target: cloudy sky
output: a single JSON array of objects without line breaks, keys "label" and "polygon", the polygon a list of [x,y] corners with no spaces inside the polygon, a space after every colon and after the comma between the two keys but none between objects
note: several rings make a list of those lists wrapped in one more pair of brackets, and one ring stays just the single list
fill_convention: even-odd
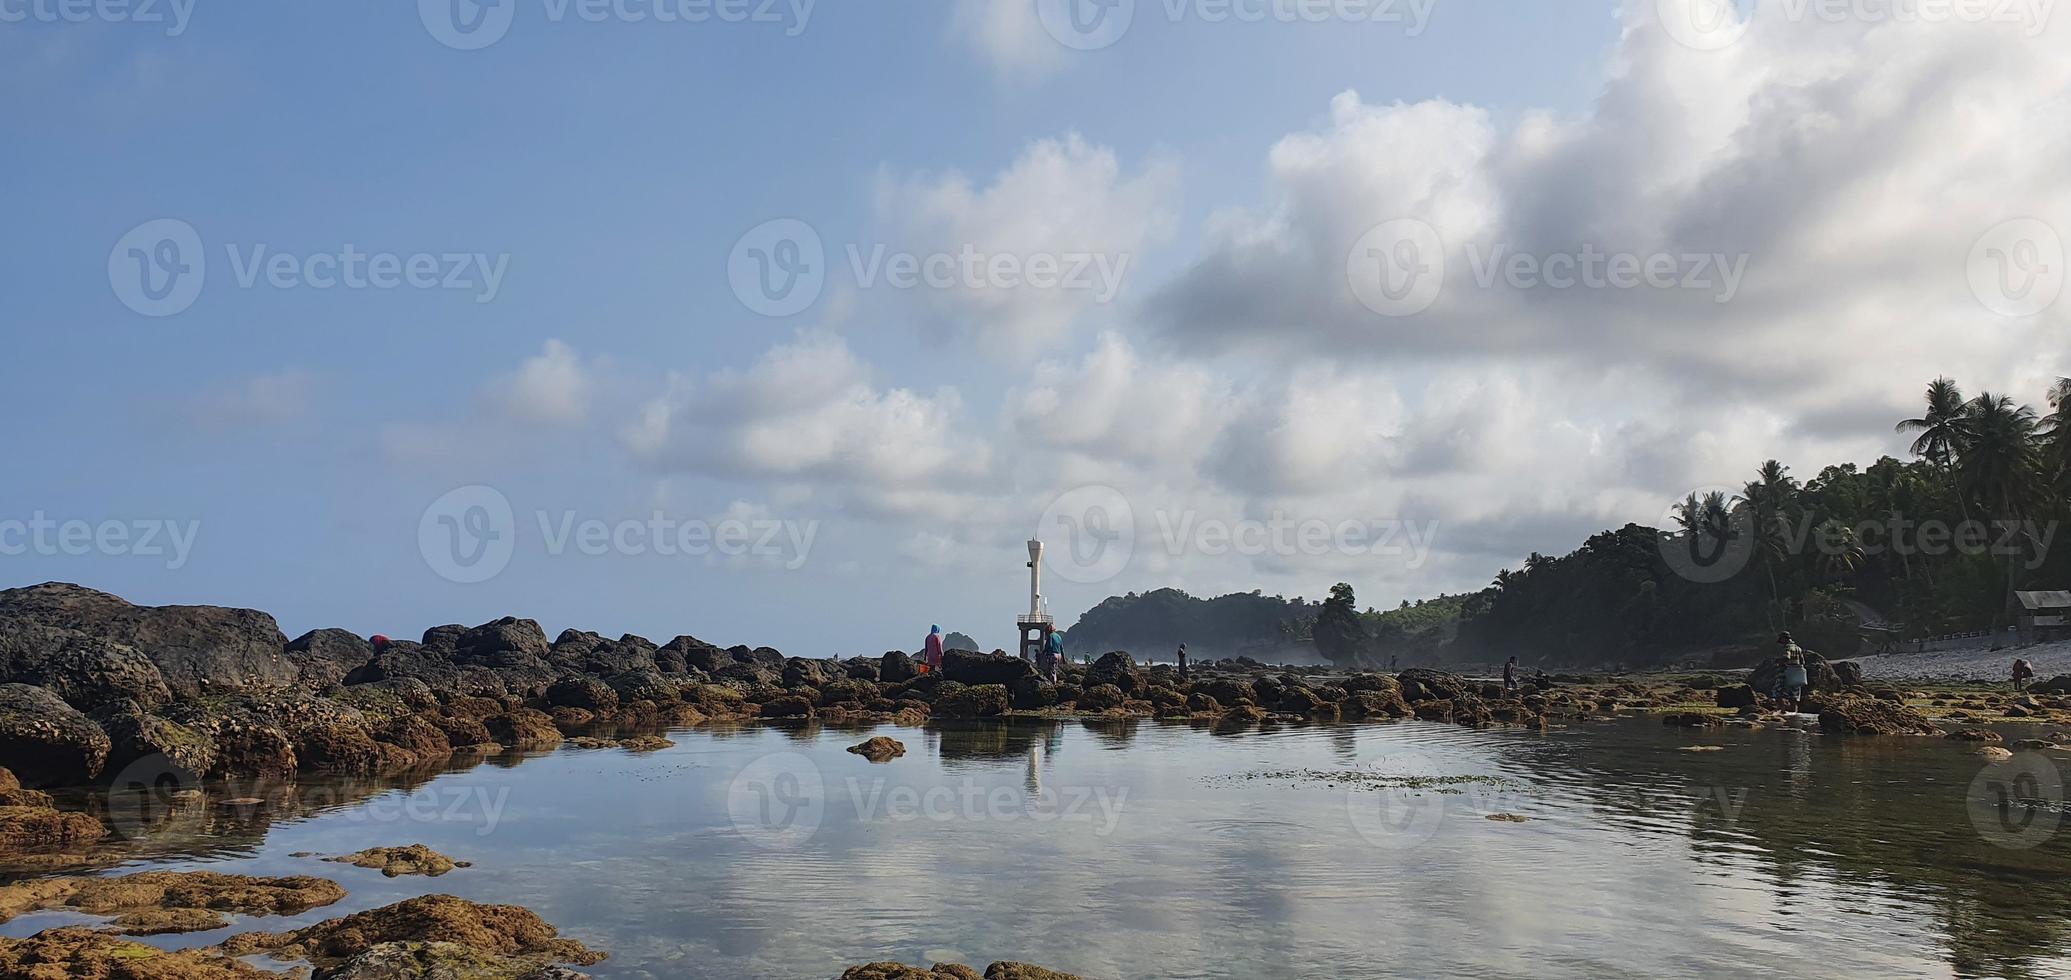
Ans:
[{"label": "cloudy sky", "polygon": [[1050,609],[1066,623],[1107,594],[1160,587],[1318,596],[1342,579],[1373,604],[1479,587],[1532,551],[1565,552],[1594,530],[1660,516],[1690,490],[1740,481],[1772,455],[1799,472],[1901,449],[1890,429],[1937,372],[2036,402],[2067,364],[2063,229],[2071,231],[2071,24],[2046,0],[1975,3],[1409,0],[939,0],[917,3],[535,0],[266,4],[163,0],[140,6],[1,0],[0,323],[10,366],[0,393],[0,585],[73,580],[144,601],[263,607],[291,633],[323,625],[395,634],[515,613],[561,626],[772,645],[808,656],[914,647],[931,622],[1004,646],[1027,599],[1024,540],[1045,537]]}]

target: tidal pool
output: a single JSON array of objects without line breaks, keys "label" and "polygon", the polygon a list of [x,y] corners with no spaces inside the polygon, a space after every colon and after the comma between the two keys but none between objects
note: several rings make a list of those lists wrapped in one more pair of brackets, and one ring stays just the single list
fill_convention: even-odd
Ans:
[{"label": "tidal pool", "polygon": [[[612,958],[590,970],[597,978],[832,978],[851,963],[1022,960],[1095,978],[1293,977],[2068,976],[2071,965],[2071,827],[2060,829],[2063,754],[2024,753],[1990,766],[1956,741],[1833,737],[1786,731],[1687,732],[1628,718],[1537,733],[1417,723],[1225,730],[1162,722],[1014,722],[862,729],[746,727],[671,732],[676,747],[649,754],[561,749],[393,783],[305,781],[290,791],[223,787],[137,813],[110,806],[138,855],[113,872],[153,867],[332,876],[351,892],[340,905],[292,918],[245,919],[228,931],[152,940],[166,946],[207,945],[234,931],[288,928],[430,892],[523,906]],[[475,865],[437,879],[399,878],[306,857],[418,842]],[[878,733],[906,743],[906,757],[876,766],[844,749]],[[81,918],[57,913],[21,917],[0,929],[17,936]],[[235,793],[267,802],[223,805]]]}]

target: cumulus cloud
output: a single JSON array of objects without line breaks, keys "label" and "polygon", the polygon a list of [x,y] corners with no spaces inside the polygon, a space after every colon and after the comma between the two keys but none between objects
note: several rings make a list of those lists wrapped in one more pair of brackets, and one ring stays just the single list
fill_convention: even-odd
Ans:
[{"label": "cumulus cloud", "polygon": [[958,391],[947,387],[931,392],[875,386],[871,371],[838,336],[813,332],[769,351],[746,370],[718,372],[702,378],[672,377],[668,392],[650,401],[621,437],[638,459],[655,468],[743,480],[811,481],[884,494],[926,494],[939,483],[967,483],[985,476],[990,466],[990,448],[957,428],[965,411]]},{"label": "cumulus cloud", "polygon": [[514,419],[540,424],[569,425],[582,423],[587,418],[593,382],[590,370],[571,347],[562,341],[549,339],[540,354],[526,360],[514,373],[498,380],[490,389],[490,396],[501,410]]},{"label": "cumulus cloud", "polygon": [[321,380],[309,372],[298,369],[283,369],[237,379],[195,396],[189,402],[190,415],[198,422],[212,426],[271,426],[298,420],[307,416],[312,405],[313,394],[320,388]]},{"label": "cumulus cloud", "polygon": [[909,290],[935,318],[995,348],[1023,352],[1061,338],[1082,314],[1115,304],[1141,264],[1144,252],[1171,236],[1178,188],[1177,168],[1160,161],[1127,173],[1114,152],[1075,135],[1033,143],[1011,166],[982,188],[960,173],[880,176],[876,194],[876,215],[891,252],[956,258],[956,268],[940,267],[945,283]]},{"label": "cumulus cloud", "polygon": [[[1571,119],[1540,111],[1501,126],[1486,110],[1442,101],[1375,105],[1350,92],[1337,97],[1319,127],[1283,138],[1269,153],[1264,206],[1220,215],[1198,261],[1154,298],[1150,317],[1172,343],[1306,356],[1532,361],[1632,365],[1721,397],[1779,399],[1794,412],[1846,416],[1851,405],[1902,405],[1938,370],[2001,379],[2062,324],[2062,314],[2024,319],[1997,316],[1973,296],[1967,266],[1973,242],[2005,218],[2034,217],[2071,229],[2071,187],[2060,179],[2071,159],[2071,62],[2062,57],[2067,27],[2055,23],[2039,38],[2006,23],[1832,22],[1757,16],[1739,42],[1717,52],[1686,47],[1667,34],[1651,0],[1633,3],[1602,94],[1588,112]],[[1676,288],[1554,288],[1566,261],[1597,255],[1674,261]],[[1355,289],[1355,276],[1392,272],[1398,288],[1442,256],[1444,285],[1427,307],[1396,318],[1377,314]],[[1368,232],[1404,218],[1433,229],[1440,249],[1355,255],[1355,246],[1395,245],[1394,236],[1361,242]],[[1513,260],[1540,266],[1522,278],[1507,273]]]}]

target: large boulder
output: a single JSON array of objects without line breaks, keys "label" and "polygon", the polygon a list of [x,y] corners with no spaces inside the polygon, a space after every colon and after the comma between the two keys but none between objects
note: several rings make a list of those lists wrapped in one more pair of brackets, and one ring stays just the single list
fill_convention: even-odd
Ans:
[{"label": "large boulder", "polygon": [[152,707],[170,700],[172,695],[157,666],[144,654],[128,645],[104,638],[38,624],[0,621],[0,681],[44,687],[82,712],[125,700]]},{"label": "large boulder", "polygon": [[86,785],[103,770],[110,748],[110,738],[84,714],[47,690],[22,684],[0,684],[0,766],[12,771],[25,784],[32,787]]},{"label": "large boulder", "polygon": [[879,663],[880,675],[879,679],[888,684],[902,683],[911,680],[919,673],[912,657],[903,651],[891,651],[884,654]]},{"label": "large boulder", "polygon": [[621,699],[617,691],[604,681],[589,677],[566,678],[548,687],[544,695],[544,701],[550,707],[576,708],[598,713],[610,712],[618,707]]},{"label": "large boulder", "polygon": [[373,660],[375,652],[368,641],[347,630],[331,628],[311,631],[287,643],[285,654],[297,669],[300,686],[317,691],[343,685],[351,674]]},{"label": "large boulder", "polygon": [[1876,735],[1934,735],[1939,733],[1933,724],[1921,713],[1898,703],[1873,697],[1844,697],[1825,699],[1819,714],[1821,729],[1829,733]]},{"label": "large boulder", "polygon": [[1018,658],[958,650],[951,650],[944,653],[943,673],[948,679],[970,685],[991,685],[1012,686],[1018,679],[1035,675],[1034,665]]},{"label": "large boulder", "polygon": [[261,611],[205,606],[138,607],[118,597],[76,585],[49,583],[37,586],[0,591],[0,635],[39,628],[68,631],[135,649],[151,661],[174,696],[185,697],[255,686],[286,686],[296,682],[300,671],[284,654],[285,640],[273,618]]},{"label": "large boulder", "polygon": [[945,718],[978,718],[998,716],[1008,711],[1011,705],[1011,697],[1007,687],[995,683],[961,687],[939,697],[932,703],[932,714]]},{"label": "large boulder", "polygon": [[1720,687],[1716,692],[1715,697],[1717,706],[1723,708],[1751,708],[1759,706],[1759,699],[1756,689],[1749,685],[1731,685]]},{"label": "large boulder", "polygon": [[[348,686],[395,680],[418,680],[442,696],[502,698],[514,693],[502,672],[477,664],[460,664],[453,660],[453,647],[447,643],[425,644],[406,641],[391,641],[366,665],[352,672],[345,681]],[[534,678],[527,673],[524,682],[538,681],[542,689],[552,678],[544,676]]]},{"label": "large boulder", "polygon": [[782,670],[781,685],[786,688],[812,687],[819,688],[837,679],[846,678],[846,672],[836,662],[823,659],[803,658],[791,658],[786,661]]},{"label": "large boulder", "polygon": [[1212,698],[1220,704],[1228,706],[1240,703],[1256,703],[1258,699],[1258,690],[1253,682],[1239,678],[1217,678],[1195,684],[1194,690]]},{"label": "large boulder", "polygon": [[1146,685],[1144,677],[1127,652],[1115,651],[1103,655],[1085,671],[1082,687],[1089,689],[1102,685],[1112,685],[1126,694],[1133,695]]},{"label": "large boulder", "polygon": [[1397,678],[1403,698],[1412,704],[1429,700],[1454,701],[1475,696],[1473,684],[1456,674],[1425,668],[1411,668],[1400,673]]},{"label": "large boulder", "polygon": [[456,639],[453,658],[456,663],[473,664],[493,668],[544,668],[550,649],[542,629],[535,620],[506,617],[468,630]]},{"label": "large boulder", "polygon": [[732,658],[722,649],[690,636],[682,635],[676,637],[658,649],[655,654],[657,668],[664,674],[681,674],[695,670],[708,675],[723,664],[731,662]]},{"label": "large boulder", "polygon": [[110,738],[110,751],[106,764],[106,771],[119,773],[139,764],[153,771],[167,771],[182,774],[182,783],[188,785],[216,768],[217,746],[209,735],[146,711],[132,701],[100,709],[91,717]]}]

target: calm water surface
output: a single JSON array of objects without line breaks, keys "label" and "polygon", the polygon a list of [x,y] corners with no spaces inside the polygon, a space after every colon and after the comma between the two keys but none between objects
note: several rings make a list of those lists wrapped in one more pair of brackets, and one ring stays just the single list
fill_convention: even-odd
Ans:
[{"label": "calm water surface", "polygon": [[[2071,828],[2059,834],[2057,765],[2037,754],[1989,768],[1952,741],[1847,739],[1776,730],[1689,734],[1638,718],[1536,734],[1415,724],[1218,731],[1171,723],[1023,723],[879,730],[749,728],[673,732],[677,747],[650,755],[566,749],[390,785],[308,783],[265,806],[220,806],[225,792],[127,823],[151,856],[124,865],[334,876],[352,892],[342,905],[291,919],[247,919],[234,930],[284,928],[432,892],[522,905],[613,958],[592,969],[596,977],[829,978],[853,962],[1022,959],[1096,978],[1280,977],[2071,976]],[[477,865],[439,879],[400,878],[290,855],[419,842]],[[877,767],[843,750],[873,733],[904,740],[907,757]],[[20,936],[77,918],[46,913],[0,926]],[[214,932],[161,943],[198,946],[222,937]]]}]

